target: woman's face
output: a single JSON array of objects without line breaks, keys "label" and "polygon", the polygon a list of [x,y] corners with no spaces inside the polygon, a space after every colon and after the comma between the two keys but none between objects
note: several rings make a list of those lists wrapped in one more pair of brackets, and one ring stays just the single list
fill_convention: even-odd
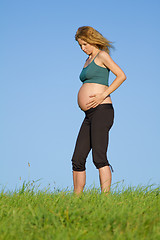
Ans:
[{"label": "woman's face", "polygon": [[91,45],[85,41],[79,38],[78,37],[78,42],[82,50],[83,51],[87,54],[89,54],[87,55],[91,54],[94,48],[95,47]]}]

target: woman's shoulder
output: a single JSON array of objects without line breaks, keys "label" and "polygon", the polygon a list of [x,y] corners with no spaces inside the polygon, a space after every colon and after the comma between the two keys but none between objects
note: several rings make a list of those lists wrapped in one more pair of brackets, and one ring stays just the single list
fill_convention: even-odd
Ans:
[{"label": "woman's shoulder", "polygon": [[102,50],[99,52],[99,59],[103,65],[111,70],[113,65],[115,65],[114,61],[112,59],[108,53],[106,51]]},{"label": "woman's shoulder", "polygon": [[109,55],[106,51],[102,50],[101,50],[98,55],[100,56],[98,57],[104,58],[109,57]]},{"label": "woman's shoulder", "polygon": [[105,64],[108,62],[112,61],[112,59],[108,53],[106,51],[102,50],[99,52],[99,59]]}]

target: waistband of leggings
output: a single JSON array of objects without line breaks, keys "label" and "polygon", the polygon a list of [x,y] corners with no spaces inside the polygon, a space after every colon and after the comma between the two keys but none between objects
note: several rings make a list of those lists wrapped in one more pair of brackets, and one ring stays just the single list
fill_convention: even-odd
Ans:
[{"label": "waistband of leggings", "polygon": [[99,104],[97,107],[93,108],[93,107],[85,111],[83,111],[87,114],[91,113],[92,112],[93,112],[99,108],[102,108],[113,109],[113,104],[111,103],[102,103],[104,104]]}]

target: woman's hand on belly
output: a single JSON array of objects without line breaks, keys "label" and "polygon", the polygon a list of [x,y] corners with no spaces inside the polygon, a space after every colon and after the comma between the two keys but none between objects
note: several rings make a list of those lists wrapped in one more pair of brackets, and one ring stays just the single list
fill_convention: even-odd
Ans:
[{"label": "woman's hand on belly", "polygon": [[[85,111],[89,109],[91,104],[90,101],[95,99],[99,99],[95,96],[101,95],[102,93],[102,96],[107,88],[108,87],[100,84],[94,83],[86,83],[82,85],[78,93],[78,99],[77,97],[79,107],[80,107],[82,111]],[[104,100],[99,104],[108,103],[112,103],[110,96],[109,95],[106,99],[106,95],[104,95]],[[86,103],[88,103],[88,108],[86,104]],[[88,97],[90,96],[94,96],[95,97]],[[93,101],[92,104],[94,103]],[[98,102],[97,103],[98,105]]]},{"label": "woman's hand on belly", "polygon": [[91,107],[95,108],[96,107],[104,101],[105,97],[103,94],[104,93],[98,93],[96,94],[88,96],[92,99],[87,103],[86,104],[87,108],[91,108]]}]

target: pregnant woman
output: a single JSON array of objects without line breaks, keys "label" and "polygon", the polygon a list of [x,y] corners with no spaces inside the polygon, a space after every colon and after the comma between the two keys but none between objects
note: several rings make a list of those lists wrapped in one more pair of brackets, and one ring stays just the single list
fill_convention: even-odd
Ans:
[{"label": "pregnant woman", "polygon": [[[103,37],[98,31],[89,26],[79,27],[76,33],[75,38],[84,53],[88,55],[80,76],[80,79],[83,83],[78,93],[78,104],[81,110],[85,112],[85,117],[80,128],[77,138],[72,158],[73,181],[74,185],[74,193],[78,195],[83,192],[86,180],[86,171],[85,165],[87,156],[92,148],[92,152],[93,162],[95,166],[99,171],[99,175],[101,190],[103,192],[107,195],[110,189],[111,181],[112,178],[110,169],[111,166],[107,158],[107,151],[109,139],[109,133],[114,121],[114,110],[111,99],[110,94],[118,88],[126,79],[126,75],[122,70],[112,59],[109,54],[110,50],[109,49],[113,47],[110,41]],[[116,77],[110,86],[108,84],[108,80],[110,69]]]}]

